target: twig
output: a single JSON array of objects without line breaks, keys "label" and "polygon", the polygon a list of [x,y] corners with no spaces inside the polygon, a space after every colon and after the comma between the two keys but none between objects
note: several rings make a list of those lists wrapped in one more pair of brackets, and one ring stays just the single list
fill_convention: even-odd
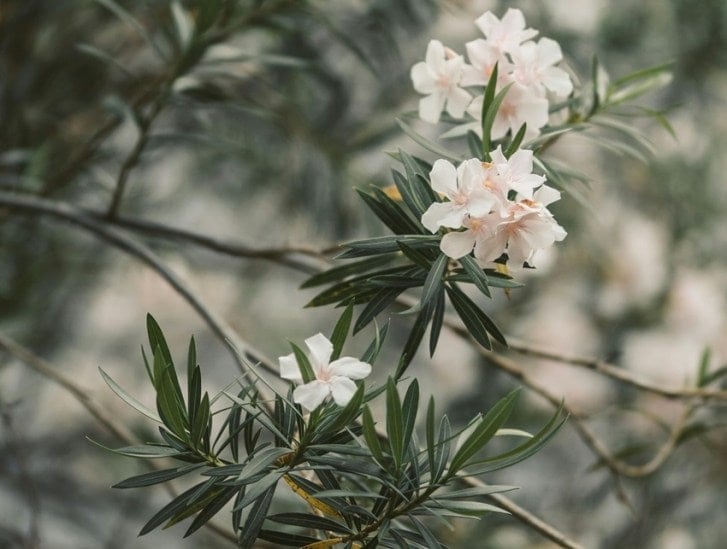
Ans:
[{"label": "twig", "polygon": [[[89,393],[77,384],[69,377],[54,368],[46,361],[6,336],[0,334],[0,347],[19,360],[24,364],[58,385],[73,396],[88,412],[95,420],[118,439],[129,445],[135,445],[140,444],[140,440],[122,424],[118,423],[101,406],[97,404]],[[213,522],[208,522],[204,526],[219,536],[229,541],[237,542],[236,536],[223,527]],[[177,491],[168,483],[164,485],[171,496],[177,496]],[[153,469],[160,470],[162,466],[152,462],[147,462],[147,466]]]},{"label": "twig", "polygon": [[527,344],[508,337],[508,348],[523,355],[531,356],[565,364],[586,368],[646,392],[652,393],[670,399],[682,399],[727,400],[727,391],[696,388],[673,389],[662,387],[640,379],[630,372],[609,363],[594,358],[566,355]]}]

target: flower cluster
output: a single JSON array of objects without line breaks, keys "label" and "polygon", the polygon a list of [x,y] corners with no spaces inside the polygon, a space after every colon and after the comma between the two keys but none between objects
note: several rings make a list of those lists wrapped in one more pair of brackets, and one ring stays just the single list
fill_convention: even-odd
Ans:
[{"label": "flower cluster", "polygon": [[464,161],[457,167],[442,158],[435,162],[430,173],[431,187],[449,200],[432,204],[422,217],[422,224],[433,233],[442,228],[465,230],[449,231],[443,236],[440,248],[448,256],[457,260],[473,251],[475,258],[485,265],[507,255],[507,268],[518,269],[526,262],[533,267],[535,253],[565,238],[566,233],[546,207],[560,198],[560,192],[544,184],[546,178],[532,173],[533,153],[529,150],[520,149],[507,159],[499,147],[491,153],[492,162],[483,162],[475,158]]},{"label": "flower cluster", "polygon": [[[503,138],[508,131],[517,132],[523,124],[527,124],[526,138],[536,137],[548,122],[549,98],[565,98],[572,92],[573,85],[567,72],[556,66],[563,58],[559,44],[550,38],[541,38],[535,43],[536,30],[526,28],[522,11],[510,8],[501,20],[488,11],[474,22],[485,36],[465,44],[469,64],[463,57],[436,40],[431,40],[427,48],[425,61],[415,64],[410,71],[415,91],[427,95],[419,102],[419,114],[422,120],[436,124],[444,110],[455,119],[463,118],[466,112],[478,122],[481,118],[484,94],[474,96],[464,88],[481,88],[487,85],[496,65],[498,67],[497,92],[510,85],[492,126],[491,139]],[[475,122],[465,126],[481,133],[480,125]]]}]

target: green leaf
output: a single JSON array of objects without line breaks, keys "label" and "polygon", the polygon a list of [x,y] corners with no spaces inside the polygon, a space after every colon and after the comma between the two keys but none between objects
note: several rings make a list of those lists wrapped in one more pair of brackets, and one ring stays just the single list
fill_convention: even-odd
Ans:
[{"label": "green leaf", "polygon": [[670,71],[674,63],[667,63],[637,71],[612,82],[608,89],[606,101],[609,107],[629,101],[647,93],[655,89],[663,87],[671,82],[673,75]]},{"label": "green leaf", "polygon": [[139,534],[141,536],[146,534],[185,510],[188,504],[188,500],[190,496],[201,487],[208,483],[206,481],[195,485],[174,498],[151,518],[142,528]]},{"label": "green leaf", "polygon": [[268,447],[254,454],[247,463],[245,463],[243,468],[238,475],[237,480],[243,480],[251,478],[267,469],[269,467],[274,465],[279,458],[290,453],[290,449],[278,447]]},{"label": "green leaf", "polygon": [[429,345],[430,357],[433,356],[437,346],[444,320],[445,306],[445,292],[440,292],[434,304],[434,308],[431,323]]},{"label": "green leaf", "polygon": [[420,249],[438,249],[439,245],[440,236],[434,235],[390,235],[349,242],[342,246],[348,249],[337,256],[336,259],[345,259],[375,255],[385,254],[399,251],[399,243],[403,243],[413,248]]},{"label": "green leaf", "polygon": [[405,395],[402,405],[403,429],[403,440],[405,449],[409,447],[416,422],[419,402],[419,385],[416,378],[410,384]]},{"label": "green leaf", "polygon": [[364,438],[369,450],[376,461],[380,463],[384,463],[384,458],[379,439],[375,428],[375,424],[370,409],[366,405],[363,409],[362,421]]},{"label": "green leaf", "polygon": [[397,117],[396,122],[405,134],[425,149],[433,153],[438,157],[443,158],[458,163],[462,161],[462,158],[457,154],[428,139],[417,132],[402,120]]},{"label": "green leaf", "polygon": [[99,368],[102,377],[107,384],[116,395],[129,405],[145,416],[157,422],[161,423],[161,420],[157,413],[152,410],[141,403],[129,394],[114,381],[103,369]]},{"label": "green leaf", "polygon": [[492,512],[511,514],[507,511],[494,505],[476,501],[463,501],[441,500],[441,498],[428,503],[429,507],[434,508],[440,508],[448,510],[458,514],[474,516],[480,516]]},{"label": "green leaf", "polygon": [[467,142],[470,152],[471,156],[479,159],[483,161],[483,154],[482,141],[478,135],[472,130],[467,131]]},{"label": "green leaf", "polygon": [[509,158],[511,156],[519,149],[523,141],[527,128],[527,124],[523,123],[507,148],[504,153],[505,157]]},{"label": "green leaf", "polygon": [[514,406],[519,390],[514,390],[494,405],[485,416],[480,419],[475,428],[466,439],[462,441],[460,447],[455,453],[450,465],[450,471],[455,472],[464,467],[468,460],[483,448],[495,435],[497,431],[504,423],[510,415]]},{"label": "green leaf", "polygon": [[418,268],[422,269],[425,274],[428,274],[431,268],[433,260],[439,255],[439,250],[427,249],[416,249],[407,245],[407,244],[403,242],[398,243],[400,249],[408,259],[414,263]]},{"label": "green leaf", "polygon": [[153,354],[160,352],[163,359],[162,365],[174,365],[173,360],[167,342],[159,325],[151,314],[147,314],[146,322],[147,326],[147,331],[150,348]]},{"label": "green leaf", "polygon": [[438,441],[435,447],[433,463],[431,465],[431,484],[438,482],[442,475],[447,465],[447,461],[450,455],[451,441],[451,427],[447,416],[445,414],[440,421]]},{"label": "green leaf", "polygon": [[115,453],[130,457],[141,458],[145,459],[167,457],[175,457],[180,455],[180,453],[177,449],[166,446],[148,445],[128,446],[116,449],[108,448],[95,442],[93,443],[96,444]]},{"label": "green leaf", "polygon": [[517,446],[511,450],[477,462],[471,463],[466,471],[466,475],[479,475],[509,467],[524,460],[538,452],[557,432],[567,419],[561,416],[562,410],[562,404],[542,429],[531,438],[522,444]]},{"label": "green leaf", "polygon": [[430,269],[424,284],[420,301],[422,307],[428,305],[430,301],[444,291],[443,275],[449,262],[449,257],[442,253],[440,253],[438,257]]},{"label": "green leaf", "polygon": [[[267,516],[276,488],[277,484],[273,483],[260,493],[255,499],[255,503],[251,509],[244,525],[240,528],[241,534],[237,545],[242,549],[252,549],[265,520]],[[247,505],[241,505],[247,497],[247,493],[244,499],[236,506],[241,508]]]},{"label": "green leaf", "polygon": [[488,334],[491,334],[497,341],[506,346],[507,344],[504,336],[490,318],[468,297],[454,285],[447,287],[447,292],[454,307],[469,332],[477,342],[487,349],[492,348]]},{"label": "green leaf", "polygon": [[[171,432],[183,440],[187,440],[187,420],[185,416],[186,411],[180,403],[172,376],[174,375],[172,367],[165,367],[158,376],[157,379],[159,384],[157,388],[157,408],[161,419]],[[155,364],[159,355],[155,353]]]},{"label": "green leaf", "polygon": [[419,221],[423,214],[436,199],[436,195],[432,191],[429,184],[422,180],[421,176],[416,175],[412,181],[408,179],[398,171],[392,169],[392,174],[395,185],[404,202],[415,217]]},{"label": "green leaf", "polygon": [[208,433],[211,426],[211,412],[210,408],[209,395],[205,392],[194,418],[191,419],[192,423],[190,438],[192,445],[197,448],[209,448],[209,440],[205,441],[207,433]]},{"label": "green leaf", "polygon": [[414,525],[419,533],[425,541],[425,546],[429,549],[437,549],[446,547],[440,542],[439,542],[429,528],[423,524],[420,520],[416,519],[412,514],[407,515],[409,519]]},{"label": "green leaf", "polygon": [[[248,506],[253,502],[262,501],[270,494],[270,498],[278,482],[285,473],[277,470],[271,472],[263,477],[254,484],[247,487],[245,494],[235,506],[232,511],[243,509]],[[254,508],[249,513],[253,514]]]},{"label": "green leaf", "polygon": [[314,275],[304,282],[299,288],[303,289],[318,286],[344,279],[352,275],[359,275],[390,263],[394,256],[383,256],[370,257],[359,261],[349,262]]},{"label": "green leaf", "polygon": [[430,303],[420,311],[410,333],[402,351],[395,375],[395,379],[399,380],[412,361],[419,347],[434,312],[435,307]]},{"label": "green leaf", "polygon": [[261,529],[256,538],[262,540],[272,543],[274,547],[295,547],[299,548],[320,541],[318,538],[278,531]]},{"label": "green leaf", "polygon": [[490,159],[489,150],[491,145],[490,138],[491,130],[498,111],[506,95],[509,91],[512,85],[513,84],[507,84],[495,97],[487,109],[484,113],[483,120],[483,155],[485,156],[485,160],[489,161]]},{"label": "green leaf", "polygon": [[459,259],[465,271],[475,285],[482,293],[488,297],[491,297],[487,276],[483,269],[478,265],[476,260],[471,255],[467,255]]},{"label": "green leaf", "polygon": [[188,537],[204,525],[217,514],[238,491],[238,487],[228,487],[220,489],[218,494],[211,498],[202,508],[189,527],[184,534],[184,538]]},{"label": "green leaf", "polygon": [[410,234],[419,234],[424,231],[397,205],[382,192],[377,193],[376,198],[357,188],[356,191],[372,212],[394,233],[403,235]]},{"label": "green leaf", "polygon": [[437,493],[436,500],[466,499],[491,495],[491,494],[507,492],[516,490],[520,487],[501,485],[485,485],[449,492],[441,493]]},{"label": "green leaf", "polygon": [[389,377],[386,387],[386,429],[392,456],[397,470],[399,470],[403,462],[404,454],[406,447],[404,428],[404,421],[400,398],[394,380]]},{"label": "green leaf", "polygon": [[325,517],[304,513],[288,512],[290,513],[280,513],[267,516],[267,520],[278,523],[306,528],[316,530],[330,531],[342,534],[348,534],[352,533],[351,529],[347,526]]},{"label": "green leaf", "polygon": [[293,352],[301,373],[304,383],[308,383],[316,379],[316,375],[310,362],[307,355],[294,343],[290,342]]},{"label": "green leaf", "polygon": [[380,289],[362,311],[359,315],[353,329],[353,333],[356,334],[372,321],[378,314],[395,302],[397,297],[403,292],[405,288],[399,287],[387,288]]},{"label": "green leaf", "polygon": [[388,320],[381,329],[376,324],[376,333],[374,339],[361,357],[361,361],[366,363],[373,364],[378,356],[388,331],[389,323]]},{"label": "green leaf", "polygon": [[331,342],[333,346],[333,351],[330,360],[333,361],[339,358],[346,340],[351,325],[353,314],[353,304],[349,304],[340,317],[334,328],[331,338]]},{"label": "green leaf", "polygon": [[435,447],[435,403],[434,396],[430,394],[430,397],[427,408],[425,429],[426,437],[426,444],[429,469],[433,472],[435,461],[434,457]]},{"label": "green leaf", "polygon": [[178,478],[201,468],[205,465],[199,463],[189,465],[156,471],[130,477],[112,486],[114,488],[124,489],[150,486]]},{"label": "green leaf", "polygon": [[365,390],[363,383],[361,383],[351,399],[344,407],[340,408],[340,411],[331,415],[331,421],[327,423],[321,422],[317,429],[317,433],[322,434],[327,434],[336,433],[348,426],[356,419],[361,412],[361,407],[363,403]]}]

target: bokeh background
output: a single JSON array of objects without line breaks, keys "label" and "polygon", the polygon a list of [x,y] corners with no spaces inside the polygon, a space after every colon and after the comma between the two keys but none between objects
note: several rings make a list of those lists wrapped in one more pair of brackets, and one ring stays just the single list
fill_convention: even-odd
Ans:
[{"label": "bokeh background", "polygon": [[[600,357],[666,387],[693,385],[701,358],[708,348],[712,370],[727,362],[727,33],[727,4],[722,0],[555,0],[510,2],[402,0],[275,2],[239,2],[274,7],[218,41],[193,68],[175,80],[130,180],[120,213],[262,248],[295,247],[324,248],[353,237],[383,233],[352,188],[388,184],[393,160],[384,153],[400,148],[433,159],[400,131],[394,119],[417,108],[407,71],[423,56],[428,40],[435,37],[459,52],[478,32],[472,21],[487,9],[522,8],[528,24],[560,42],[572,73],[586,81],[595,54],[613,77],[673,60],[673,83],[639,104],[666,111],[676,137],[653,121],[627,117],[622,122],[640,127],[654,146],[646,162],[605,149],[588,136],[566,136],[547,154],[589,175],[590,185],[575,185],[553,211],[570,234],[521,290],[496,297],[487,308],[509,335],[554,351]],[[85,0],[0,0],[0,189],[37,195],[100,211],[107,209],[117,175],[138,134],[128,109],[156,91],[170,69],[139,33],[100,3]],[[208,389],[214,393],[239,375],[230,357],[199,317],[155,272],[87,233],[43,216],[26,215],[0,205],[0,334],[25,346],[83,387],[103,408],[141,435],[151,429],[109,391],[97,371],[100,366],[131,392],[151,403],[139,350],[147,311],[157,318],[180,357],[190,335],[194,333]],[[139,464],[96,448],[86,438],[117,444],[67,392],[8,353],[0,353],[0,547],[92,548],[225,546],[205,531],[181,542],[182,526],[136,538],[139,528],[169,497],[163,490],[123,491],[109,489],[116,481],[143,471]],[[535,458],[485,480],[523,486],[512,498],[588,547],[721,548],[726,535],[727,445],[723,404],[696,413],[693,431],[655,475],[623,482],[633,510],[618,500],[612,478],[568,426]],[[302,308],[314,293],[298,290],[306,274],[269,261],[230,257],[178,242],[139,236],[247,340],[270,357],[287,353],[286,339],[298,340],[333,327],[336,311]],[[585,370],[513,355],[531,377],[567,400],[612,451],[637,464],[649,460],[680,413],[680,404],[630,389]],[[413,367],[425,395],[430,393],[460,423],[518,384],[487,364],[455,337],[445,338],[431,361],[423,352]],[[451,547],[523,548],[551,546],[517,522],[500,516],[460,524],[444,536]],[[166,0],[119,1],[158,43],[168,43],[173,21]],[[512,426],[536,429],[553,409],[525,390]],[[392,324],[389,364],[406,337],[406,318]],[[102,61],[96,52],[107,52],[119,66]],[[83,156],[95,135],[101,145]],[[385,378],[386,354],[377,366]],[[191,13],[195,1],[178,3]]]}]

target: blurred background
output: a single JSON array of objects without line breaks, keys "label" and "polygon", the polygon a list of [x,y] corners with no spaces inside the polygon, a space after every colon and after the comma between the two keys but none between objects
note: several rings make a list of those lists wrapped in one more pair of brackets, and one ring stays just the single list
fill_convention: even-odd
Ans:
[{"label": "blurred background", "polygon": [[[434,160],[400,131],[394,119],[417,108],[408,73],[433,37],[464,53],[464,43],[479,36],[473,20],[488,8],[501,16],[509,6],[523,9],[528,25],[559,41],[573,75],[588,82],[592,56],[596,54],[612,77],[673,60],[673,83],[639,103],[646,108],[666,110],[676,137],[653,121],[624,117],[624,124],[640,126],[653,145],[653,156],[643,161],[605,149],[584,135],[565,136],[547,155],[586,173],[591,184],[568,187],[553,213],[569,234],[537,272],[528,275],[525,287],[486,303],[491,315],[513,338],[561,353],[602,358],[663,387],[693,386],[706,349],[712,371],[727,362],[727,154],[727,4],[722,0],[546,0],[539,2],[401,0],[277,1],[238,0],[237,25],[217,34],[205,50],[184,56],[180,49],[190,17],[203,18],[197,1],[130,0],[118,2],[135,20],[110,10],[110,3],[81,0],[0,0],[0,191],[47,198],[104,213],[109,206],[118,176],[144,134],[119,210],[121,217],[154,221],[259,248],[300,247],[322,249],[357,236],[383,234],[352,188],[388,184],[393,161],[385,152],[400,149]],[[180,358],[193,333],[208,390],[214,394],[239,374],[230,356],[196,313],[154,271],[87,232],[42,215],[30,215],[0,204],[0,336],[19,343],[81,386],[102,407],[142,437],[152,429],[108,390],[97,370],[100,366],[140,400],[153,403],[138,347],[145,341],[145,313],[154,314]],[[143,470],[139,464],[96,448],[86,438],[119,445],[69,393],[0,347],[0,547],[94,548],[226,546],[204,530],[182,542],[183,526],[137,538],[138,529],[170,498],[164,490],[111,490],[110,485]],[[588,547],[721,548],[726,534],[727,444],[724,403],[698,410],[673,454],[654,475],[622,481],[632,509],[620,501],[613,479],[568,425],[535,458],[484,480],[523,487],[512,498]],[[302,308],[315,293],[298,289],[306,274],[271,261],[232,257],[181,242],[136,234],[249,342],[271,358],[287,353],[288,342],[331,330],[338,311]],[[631,389],[586,370],[512,354],[518,365],[583,416],[611,453],[639,465],[654,455],[683,411],[681,403]],[[486,408],[518,382],[487,364],[459,339],[445,334],[432,360],[423,351],[413,367],[426,397],[432,392],[458,423]],[[462,523],[444,535],[450,547],[522,548],[552,546],[514,520],[500,516]],[[553,410],[548,403],[525,390],[511,426],[536,430]],[[378,370],[382,379],[408,334],[406,318],[395,318]]]}]

